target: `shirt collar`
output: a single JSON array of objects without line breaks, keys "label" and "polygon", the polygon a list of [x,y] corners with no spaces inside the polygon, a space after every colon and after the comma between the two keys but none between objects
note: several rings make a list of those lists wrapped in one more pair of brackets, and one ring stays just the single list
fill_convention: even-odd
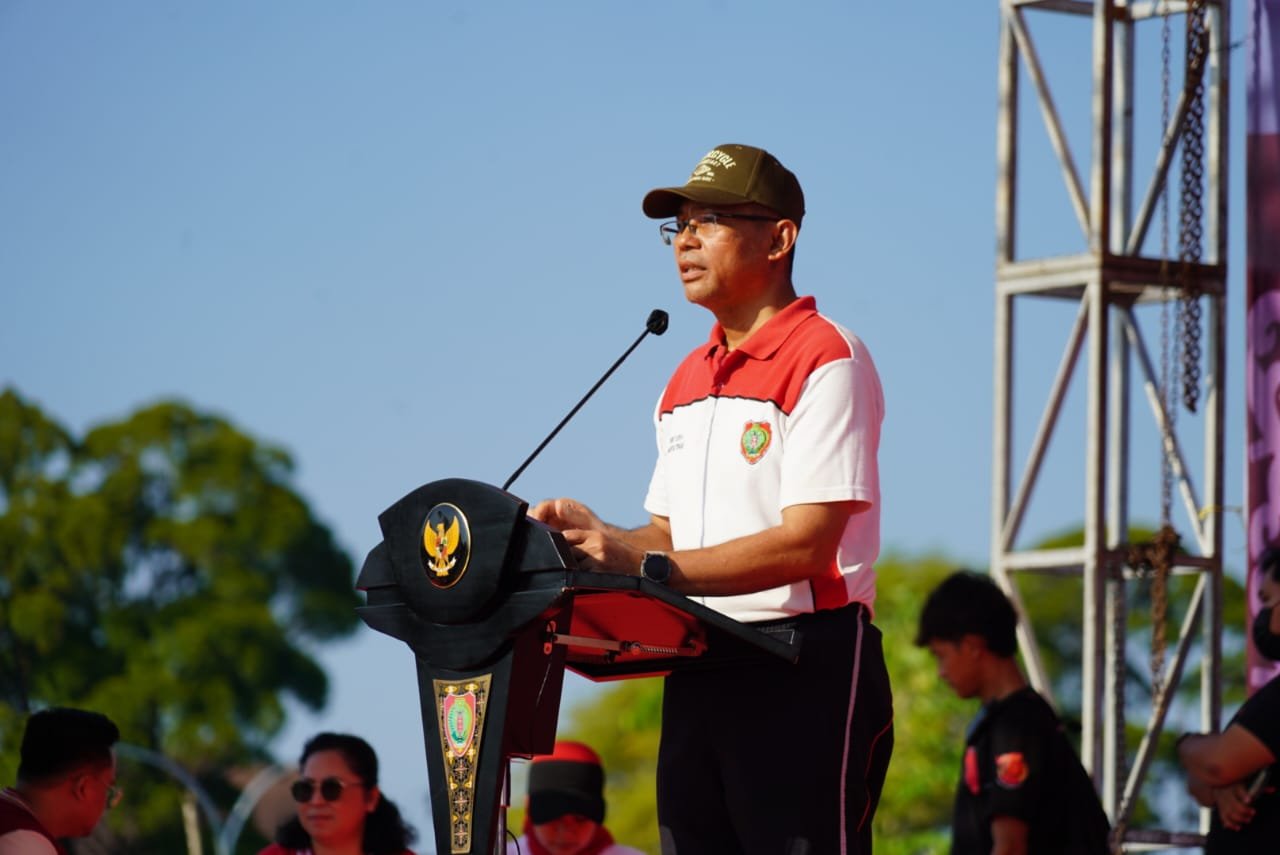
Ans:
[{"label": "shirt collar", "polygon": [[[817,314],[815,297],[803,296],[794,300],[767,321],[736,348],[743,356],[758,359],[766,359],[773,355],[799,325],[810,317]],[[722,326],[717,321],[713,326],[707,345],[706,355],[709,359],[721,348],[725,347],[725,338]]]},{"label": "shirt collar", "polygon": [[21,796],[16,789],[10,788],[4,788],[0,793],[0,798],[10,801],[30,814],[34,815],[34,811],[28,803]]}]

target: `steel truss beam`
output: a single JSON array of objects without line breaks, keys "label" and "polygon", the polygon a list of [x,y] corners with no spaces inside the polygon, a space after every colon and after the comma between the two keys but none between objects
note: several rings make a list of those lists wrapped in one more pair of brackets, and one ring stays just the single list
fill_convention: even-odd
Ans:
[{"label": "steel truss beam", "polygon": [[[1082,753],[1126,852],[1201,845],[1208,815],[1202,811],[1200,830],[1129,829],[1132,809],[1147,776],[1174,695],[1193,649],[1201,651],[1200,714],[1203,729],[1218,729],[1221,708],[1223,391],[1226,276],[1226,166],[1229,0],[1208,2],[1209,61],[1205,70],[1205,261],[1198,269],[1206,312],[1206,391],[1201,403],[1204,457],[1197,470],[1187,458],[1173,415],[1168,412],[1134,306],[1178,299],[1161,268],[1178,260],[1140,255],[1182,134],[1188,98],[1171,91],[1172,108],[1135,214],[1134,117],[1136,26],[1159,26],[1163,15],[1172,15],[1180,68],[1187,2],[1100,0],[1002,0],[999,78],[993,478],[991,570],[1020,612],[1019,642],[1032,684],[1052,700],[1051,689],[1019,589],[1018,576],[1029,571],[1082,578]],[[1197,577],[1167,668],[1167,689],[1153,697],[1143,736],[1132,755],[1126,737],[1126,591],[1142,581],[1127,564],[1126,538],[1129,525],[1130,386],[1136,366],[1187,523],[1174,522],[1184,537],[1173,572]],[[1019,87],[1022,73],[1030,80],[1086,248],[1076,255],[1020,259],[1015,252],[1018,194]],[[1083,372],[1086,383],[1084,546],[1075,548],[1020,549],[1017,545],[1072,378]],[[1028,299],[1070,301],[1078,307],[1024,467],[1015,472],[1012,457],[1015,305]],[[1027,19],[1045,22],[1065,16],[1092,18],[1092,127],[1087,196]]]}]

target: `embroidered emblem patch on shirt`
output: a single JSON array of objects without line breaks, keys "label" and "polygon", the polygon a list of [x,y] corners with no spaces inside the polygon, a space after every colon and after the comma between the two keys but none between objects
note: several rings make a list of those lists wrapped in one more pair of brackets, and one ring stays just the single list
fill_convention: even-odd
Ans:
[{"label": "embroidered emblem patch on shirt", "polygon": [[762,422],[748,421],[745,425],[740,441],[740,449],[743,456],[749,464],[754,464],[762,458],[770,446],[772,438],[772,430],[769,422]]},{"label": "embroidered emblem patch on shirt", "polygon": [[996,756],[996,778],[999,785],[1007,789],[1016,789],[1025,782],[1030,773],[1022,753],[1018,752],[1011,752]]},{"label": "embroidered emblem patch on shirt", "polygon": [[974,795],[978,795],[980,790],[980,782],[977,758],[977,755],[974,747],[970,746],[966,749],[963,760],[963,776],[965,785],[970,792]]}]

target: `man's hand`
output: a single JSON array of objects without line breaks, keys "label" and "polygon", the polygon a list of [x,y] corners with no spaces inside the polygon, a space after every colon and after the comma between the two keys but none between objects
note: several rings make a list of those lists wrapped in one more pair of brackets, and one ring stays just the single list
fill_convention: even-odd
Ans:
[{"label": "man's hand", "polygon": [[1255,810],[1249,803],[1246,787],[1241,784],[1234,784],[1224,787],[1214,789],[1214,797],[1216,806],[1221,822],[1226,828],[1237,831],[1252,820],[1255,814]]},{"label": "man's hand", "polygon": [[528,511],[529,516],[551,527],[561,531],[576,529],[587,531],[605,532],[608,527],[591,509],[580,502],[567,498],[559,498],[540,502]]},{"label": "man's hand", "polygon": [[580,529],[565,529],[562,533],[566,541],[571,547],[581,569],[598,572],[626,575],[639,575],[643,552],[629,545],[622,540],[600,531]]},{"label": "man's hand", "polygon": [[674,550],[670,519],[652,514],[648,524],[635,529],[622,529],[603,522],[591,509],[576,500],[564,498],[542,501],[528,511],[530,517],[561,531],[586,570],[637,575],[644,551],[665,551],[672,564],[671,589],[686,594],[705,596],[739,595],[800,582],[830,571],[850,516],[867,510],[869,503],[854,500],[837,502],[792,505],[781,510],[782,524],[710,547]]},{"label": "man's hand", "polygon": [[670,549],[670,531],[654,524],[632,531],[619,529],[604,522],[587,506],[574,499],[560,498],[540,502],[528,511],[528,516],[559,530],[572,549],[580,569],[626,575],[638,575],[644,551],[650,548],[665,551]]}]

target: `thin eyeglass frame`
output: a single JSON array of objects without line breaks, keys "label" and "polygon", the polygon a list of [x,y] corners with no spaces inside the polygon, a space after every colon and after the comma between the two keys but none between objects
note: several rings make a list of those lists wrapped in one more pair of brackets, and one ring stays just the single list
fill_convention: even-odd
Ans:
[{"label": "thin eyeglass frame", "polygon": [[691,229],[691,233],[696,236],[698,227],[704,225],[714,226],[722,219],[735,219],[752,221],[775,222],[782,218],[775,216],[712,212],[708,212],[686,219],[676,219],[665,221],[659,225],[659,233],[664,244],[670,246],[678,235],[684,232],[686,228]]}]

